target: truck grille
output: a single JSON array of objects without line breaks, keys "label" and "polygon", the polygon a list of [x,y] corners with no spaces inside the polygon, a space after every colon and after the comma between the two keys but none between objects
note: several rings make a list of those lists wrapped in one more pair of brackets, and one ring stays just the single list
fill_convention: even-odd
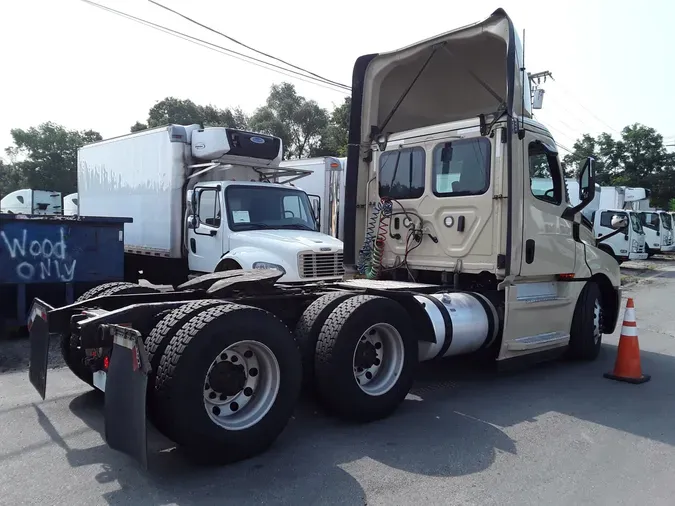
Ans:
[{"label": "truck grille", "polygon": [[342,276],[344,272],[343,261],[343,252],[337,253],[307,253],[299,255],[299,269],[300,277],[307,278],[334,277],[338,277]]}]

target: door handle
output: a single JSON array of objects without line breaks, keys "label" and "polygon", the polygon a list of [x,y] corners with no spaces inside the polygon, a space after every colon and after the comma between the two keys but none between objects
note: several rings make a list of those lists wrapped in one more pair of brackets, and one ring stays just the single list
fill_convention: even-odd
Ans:
[{"label": "door handle", "polygon": [[190,248],[193,254],[196,254],[196,242],[195,238],[190,238]]},{"label": "door handle", "polygon": [[525,250],[526,262],[527,264],[531,264],[533,262],[535,253],[535,241],[531,239],[526,240]]},{"label": "door handle", "polygon": [[462,216],[459,216],[457,220],[457,231],[459,232],[463,232],[465,228],[465,218],[462,214]]}]

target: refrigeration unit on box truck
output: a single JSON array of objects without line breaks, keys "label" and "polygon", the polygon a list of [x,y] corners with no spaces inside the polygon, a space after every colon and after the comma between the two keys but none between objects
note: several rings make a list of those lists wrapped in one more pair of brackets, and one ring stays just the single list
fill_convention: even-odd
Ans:
[{"label": "refrigeration unit on box truck", "polygon": [[137,281],[142,270],[142,278],[156,284],[180,284],[193,275],[236,269],[275,268],[283,273],[282,282],[301,282],[339,279],[343,273],[341,241],[319,231],[308,194],[288,183],[311,174],[308,170],[280,166],[282,151],[281,138],[221,127],[201,128],[197,125],[169,125],[102,141],[82,147],[78,152],[78,185],[79,213],[83,215],[114,216],[131,216],[134,221],[127,227],[125,237],[125,276],[128,281]]}]

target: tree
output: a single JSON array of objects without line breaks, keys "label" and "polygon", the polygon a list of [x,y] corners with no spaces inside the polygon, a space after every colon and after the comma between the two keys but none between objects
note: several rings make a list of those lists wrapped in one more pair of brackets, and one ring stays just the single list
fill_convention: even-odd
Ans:
[{"label": "tree", "polygon": [[346,97],[343,103],[335,108],[331,113],[329,123],[321,136],[321,141],[320,146],[309,156],[334,156],[343,157],[347,156],[347,151],[351,105],[351,97]]},{"label": "tree", "polygon": [[246,129],[249,120],[240,108],[228,109],[221,109],[211,105],[201,106],[188,99],[183,100],[173,97],[167,97],[151,107],[148,113],[147,123],[136,122],[131,128],[131,132],[136,132],[149,128],[153,128],[170,124],[179,124],[183,125],[198,124],[205,126],[223,126]]},{"label": "tree", "polygon": [[10,131],[15,145],[6,149],[7,154],[14,160],[13,167],[18,173],[11,176],[15,182],[19,181],[28,188],[59,191],[65,194],[75,192],[77,188],[77,151],[80,146],[102,140],[101,134],[92,130],[81,131],[69,130],[62,126],[51,122],[47,122],[26,130],[22,129],[14,129]]},{"label": "tree", "polygon": [[273,84],[265,105],[256,109],[249,123],[251,130],[276,136],[282,139],[285,159],[307,157],[316,153],[317,149],[321,146],[322,136],[329,124],[329,116],[327,111],[319,106],[315,101],[306,99],[298,95],[293,84],[289,83]]},{"label": "tree", "polygon": [[598,183],[603,186],[627,186],[648,188],[652,191],[651,198],[652,205],[667,208],[669,199],[675,195],[675,157],[666,150],[662,137],[655,129],[637,123],[625,127],[621,133],[621,138],[617,140],[607,133],[602,133],[596,138],[586,134],[573,145],[574,153],[564,157],[565,163],[579,168],[587,156],[593,156],[596,160],[596,173]]},{"label": "tree", "polygon": [[22,178],[20,173],[13,164],[6,163],[4,160],[0,159],[0,198],[1,198],[9,193],[22,187]]}]

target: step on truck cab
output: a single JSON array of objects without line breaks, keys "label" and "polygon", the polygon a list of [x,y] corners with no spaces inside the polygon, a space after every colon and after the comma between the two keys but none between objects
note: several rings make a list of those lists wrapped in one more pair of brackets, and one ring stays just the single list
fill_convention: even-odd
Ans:
[{"label": "step on truck cab", "polygon": [[[644,260],[648,258],[646,248],[645,233],[638,213],[634,211],[621,209],[599,209],[593,213],[593,223],[596,239],[603,240],[598,247],[616,259],[619,264],[631,260]],[[616,217],[622,218],[630,224],[620,233],[616,234],[611,221]]]},{"label": "step on truck cab", "polygon": [[[594,159],[586,159],[579,177],[578,205],[567,204],[563,174],[554,139],[546,127],[532,118],[529,85],[522,58],[523,49],[511,19],[500,9],[483,21],[390,52],[359,57],[354,67],[344,210],[344,278],[332,283],[284,284],[278,269],[235,270],[200,276],[166,292],[134,284],[103,286],[69,307],[53,308],[36,299],[31,335],[31,381],[44,398],[49,332],[61,337],[72,372],[104,392],[107,444],[146,462],[146,418],[193,457],[226,463],[260,453],[274,441],[290,418],[303,385],[316,393],[316,400],[334,416],[364,423],[391,415],[408,395],[419,362],[478,352],[504,367],[566,355],[586,361],[598,357],[603,333],[613,333],[619,316],[620,278],[618,263],[597,247],[591,235],[582,231],[581,210],[595,198]],[[532,178],[548,179],[544,192],[532,193]],[[611,223],[618,232],[629,224],[617,216]]]},{"label": "step on truck cab", "polygon": [[280,166],[283,150],[281,138],[222,127],[201,128],[197,125],[169,125],[94,143],[78,150],[78,201],[80,214],[95,216],[131,216],[134,221],[124,232],[126,280],[136,282],[140,276],[155,284],[179,285],[194,275],[238,269],[276,268],[283,273],[282,282],[295,282],[336,280],[342,276],[342,242],[320,232],[308,194],[290,184],[308,175],[312,171]]}]

